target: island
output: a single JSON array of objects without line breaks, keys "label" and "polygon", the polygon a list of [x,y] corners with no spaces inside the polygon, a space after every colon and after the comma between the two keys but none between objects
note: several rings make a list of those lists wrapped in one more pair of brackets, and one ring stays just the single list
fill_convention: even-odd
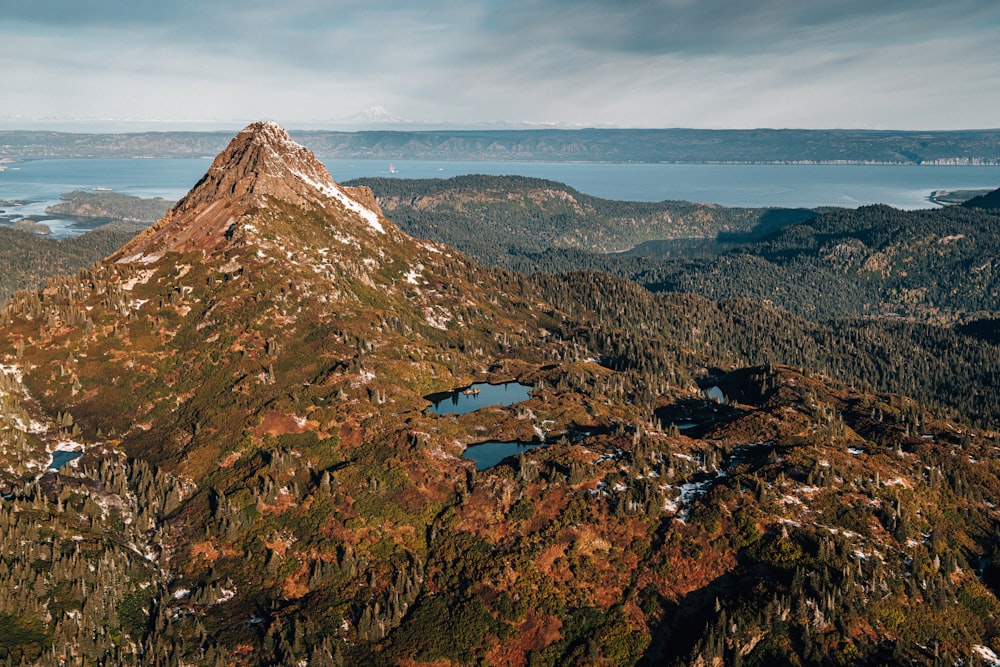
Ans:
[{"label": "island", "polygon": [[108,190],[91,191],[75,190],[60,196],[61,203],[46,208],[46,213],[58,215],[67,215],[84,218],[112,219],[127,222],[150,224],[160,219],[170,208],[174,202],[159,197],[153,198],[143,198]]},{"label": "island", "polygon": [[51,234],[51,229],[49,226],[29,218],[26,218],[14,221],[11,225],[12,228],[31,233],[41,235],[46,235]]}]

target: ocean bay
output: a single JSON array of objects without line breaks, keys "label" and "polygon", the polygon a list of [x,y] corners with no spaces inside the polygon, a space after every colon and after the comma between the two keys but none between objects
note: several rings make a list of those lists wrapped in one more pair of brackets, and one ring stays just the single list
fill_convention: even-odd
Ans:
[{"label": "ocean bay", "polygon": [[[944,166],[715,164],[577,163],[473,161],[449,161],[326,159],[325,163],[338,183],[362,177],[423,178],[447,178],[466,174],[519,175],[563,182],[583,193],[608,199],[643,201],[682,200],[743,207],[811,207],[831,206],[853,208],[877,202],[904,209],[934,208],[928,198],[934,190],[993,189],[1000,187],[1000,166]],[[142,197],[180,198],[202,177],[210,163],[205,158],[85,159],[37,159],[5,164],[6,169],[0,172],[0,200],[33,200],[31,205],[2,207],[5,216],[45,217],[45,208],[57,202],[60,195],[78,189],[107,189]],[[90,226],[71,219],[43,220],[52,228],[53,236],[59,238],[84,233]]]}]

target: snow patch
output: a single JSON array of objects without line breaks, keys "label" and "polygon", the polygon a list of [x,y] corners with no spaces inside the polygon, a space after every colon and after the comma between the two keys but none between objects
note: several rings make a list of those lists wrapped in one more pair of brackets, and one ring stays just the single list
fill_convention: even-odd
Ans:
[{"label": "snow patch", "polygon": [[339,233],[333,234],[333,238],[337,241],[343,244],[355,247],[360,247],[357,240],[352,236],[345,234]]},{"label": "snow patch", "polygon": [[161,258],[161,255],[157,254],[151,254],[147,255],[141,252],[136,254],[121,258],[116,262],[124,264],[133,263],[142,263],[147,264],[155,262]]},{"label": "snow patch", "polygon": [[335,199],[349,210],[357,214],[371,226],[376,232],[385,233],[377,214],[351,198],[338,187],[331,179],[328,183],[321,182],[298,170],[292,172],[309,185],[326,195]]},{"label": "snow patch", "polygon": [[405,278],[407,283],[414,285],[418,285],[420,284],[417,279],[420,277],[424,268],[422,264],[418,264],[415,268],[411,268],[409,272],[405,274]]},{"label": "snow patch", "polygon": [[981,645],[974,645],[971,650],[976,654],[990,667],[1000,667],[1000,658],[991,648]]},{"label": "snow patch", "polygon": [[83,451],[85,447],[84,444],[71,440],[59,440],[53,449],[49,451],[56,452],[72,452]]},{"label": "snow patch", "polygon": [[697,483],[689,483],[681,484],[679,487],[681,493],[679,502],[683,505],[687,505],[697,498],[702,496],[708,491],[715,479]]},{"label": "snow patch", "polygon": [[22,384],[23,376],[21,369],[14,365],[0,365],[0,372],[12,378],[17,384]]},{"label": "snow patch", "polygon": [[363,370],[358,373],[358,377],[352,381],[351,386],[355,388],[366,385],[376,378],[376,376],[373,372]]},{"label": "snow patch", "polygon": [[459,458],[454,455],[444,450],[445,449],[439,445],[433,449],[429,450],[429,455],[433,458],[445,460],[448,459],[454,459]]},{"label": "snow patch", "polygon": [[451,313],[441,306],[424,307],[424,314],[425,320],[429,326],[442,330],[447,330],[448,323],[453,319]]},{"label": "snow patch", "polygon": [[154,275],[155,271],[151,270],[145,270],[137,272],[137,274],[121,285],[121,290],[130,291],[138,284],[144,284]]}]

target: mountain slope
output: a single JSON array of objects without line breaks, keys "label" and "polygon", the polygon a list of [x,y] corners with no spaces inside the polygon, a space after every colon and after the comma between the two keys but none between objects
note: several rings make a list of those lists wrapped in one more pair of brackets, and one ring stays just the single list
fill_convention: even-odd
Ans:
[{"label": "mountain slope", "polygon": [[789,310],[817,319],[859,316],[899,316],[946,324],[966,317],[989,315],[997,310],[1000,289],[995,260],[1000,244],[995,215],[985,211],[955,207],[923,211],[901,211],[885,206],[866,206],[853,211],[832,212],[782,230],[710,261],[666,264],[659,280],[648,275],[654,288],[699,292],[710,298],[742,297],[768,299]]},{"label": "mountain slope", "polygon": [[[37,448],[39,439],[54,448],[68,423],[89,452],[67,476],[46,476],[17,495],[24,502],[58,501],[53,516],[70,506],[90,516],[86,498],[112,504],[125,526],[126,544],[147,555],[150,569],[108,591],[108,614],[88,613],[87,624],[123,623],[121,605],[139,604],[149,617],[130,616],[131,640],[116,651],[139,651],[144,642],[196,651],[166,627],[167,601],[185,599],[180,590],[237,591],[211,625],[230,654],[247,636],[261,607],[315,608],[322,600],[301,601],[298,571],[266,569],[286,556],[285,542],[297,543],[295,561],[316,566],[357,553],[357,572],[323,588],[322,599],[350,601],[399,563],[423,560],[427,524],[466,478],[457,456],[468,441],[486,437],[535,438],[536,421],[501,412],[482,433],[425,416],[423,395],[485,379],[507,379],[538,366],[545,358],[547,316],[519,277],[482,270],[446,248],[412,240],[380,215],[369,192],[338,187],[310,153],[290,142],[282,129],[267,123],[253,125],[236,137],[198,185],[163,218],[101,264],[13,299],[3,311],[3,354],[19,377],[42,432],[17,446]],[[29,657],[61,637],[63,618],[46,621],[48,600],[62,599],[59,588],[107,584],[59,569],[64,583],[38,582],[48,593],[24,612],[40,642],[27,642]],[[116,563],[128,553],[111,549],[97,531],[85,531],[81,538]],[[346,618],[350,636],[370,637],[371,629],[341,609],[332,630]],[[115,501],[100,491],[108,474],[115,478]],[[202,552],[230,555],[206,570]],[[93,655],[116,656],[103,643]],[[377,597],[373,609],[387,609]]]},{"label": "mountain slope", "polygon": [[[511,293],[496,281],[517,279],[479,271],[446,249],[409,239],[379,213],[367,191],[340,189],[313,156],[293,142],[274,124],[258,124],[239,134],[196,187],[165,216],[101,264],[73,279],[53,281],[43,294],[38,314],[31,299],[15,299],[7,310],[16,319],[9,329],[11,340],[38,340],[28,351],[33,367],[24,380],[41,402],[54,411],[72,411],[84,433],[122,436],[126,448],[133,440],[175,456],[177,450],[155,444],[177,438],[187,444],[201,421],[214,447],[241,435],[242,421],[219,427],[203,413],[220,411],[218,392],[256,394],[247,387],[272,384],[276,386],[240,409],[250,415],[290,386],[320,382],[354,397],[387,376],[412,389],[385,399],[391,404],[421,405],[421,393],[462,384],[449,374],[473,371],[465,358],[448,370],[428,358],[437,347],[460,347],[465,340],[488,341],[485,347],[496,346],[495,337],[534,339],[537,326],[532,306],[496,295]],[[356,359],[358,349],[384,351],[365,365]],[[52,384],[51,369],[73,381]],[[204,371],[221,385],[205,382]]]},{"label": "mountain slope", "polygon": [[[990,565],[1000,524],[996,434],[947,419],[896,393],[867,393],[800,367],[824,360],[834,369],[847,348],[783,314],[748,302],[719,304],[688,296],[656,297],[632,283],[589,273],[532,279],[481,267],[445,247],[408,237],[380,213],[368,191],[342,188],[275,124],[259,123],[238,134],[200,182],[162,219],[104,262],[9,301],[0,318],[3,446],[27,451],[72,441],[87,452],[57,475],[20,470],[0,508],[0,659],[10,664],[380,665],[899,664],[932,659],[972,661],[981,649],[1000,648],[995,568]],[[530,399],[443,418],[426,411],[429,393],[513,378],[532,386]],[[460,455],[483,441],[547,443],[482,471]],[[855,349],[880,350],[877,332]]]},{"label": "mountain slope", "polygon": [[0,264],[7,268],[0,275],[0,303],[21,289],[38,289],[51,275],[72,273],[81,268],[88,267],[115,251],[141,230],[139,226],[121,223],[111,223],[97,228],[80,236],[59,240],[42,237],[23,231],[0,226]]},{"label": "mountain slope", "polygon": [[555,273],[577,270],[600,270],[631,279],[654,291],[694,292],[713,299],[748,298],[766,301],[811,319],[900,317],[942,324],[994,315],[1000,294],[996,283],[995,258],[1000,245],[995,216],[986,204],[907,212],[880,205],[848,210],[735,209],[682,202],[637,203],[609,201],[583,195],[559,183],[516,177],[465,176],[446,180],[360,179],[410,234],[455,246],[485,264],[524,271]]},{"label": "mountain slope", "polygon": [[995,268],[1000,247],[995,212],[957,207],[919,211],[903,211],[884,206],[868,206],[857,209],[828,212],[757,238],[748,238],[736,243],[681,243],[668,241],[645,243],[623,254],[600,254],[562,249],[519,253],[501,258],[503,264],[520,271],[555,273],[578,270],[600,270],[633,280],[653,291],[696,293],[711,299],[747,298],[765,302],[820,322],[841,318],[892,319],[901,318],[947,326],[968,319],[994,316],[1000,296]]},{"label": "mountain slope", "polygon": [[432,239],[460,249],[483,263],[502,265],[507,254],[537,252],[552,248],[572,248],[595,252],[621,252],[650,240],[731,237],[754,238],[775,229],[814,217],[816,212],[805,209],[747,209],[678,201],[650,202],[613,201],[586,195],[558,182],[515,176],[470,175],[445,179],[362,178],[350,182],[372,188],[383,208],[410,235]]},{"label": "mountain slope", "polygon": [[970,208],[995,209],[1000,208],[1000,188],[981,196],[979,196],[962,203],[963,207]]}]

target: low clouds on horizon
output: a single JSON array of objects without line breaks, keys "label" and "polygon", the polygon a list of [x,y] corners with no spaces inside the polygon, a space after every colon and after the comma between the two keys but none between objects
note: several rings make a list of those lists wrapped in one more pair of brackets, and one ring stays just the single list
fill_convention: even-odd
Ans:
[{"label": "low clouds on horizon", "polygon": [[261,0],[187,1],[149,4],[123,0],[6,0],[0,7],[0,53],[6,65],[0,74],[0,118],[134,118],[178,121],[274,118],[289,125],[332,122],[377,104],[408,120],[465,124],[496,121],[528,121],[566,124],[666,127],[851,127],[910,129],[988,128],[1000,126],[993,109],[1000,108],[1000,5],[992,0],[841,2],[766,0],[750,3],[727,0],[512,0],[438,0],[423,3],[302,0],[281,8]]}]

